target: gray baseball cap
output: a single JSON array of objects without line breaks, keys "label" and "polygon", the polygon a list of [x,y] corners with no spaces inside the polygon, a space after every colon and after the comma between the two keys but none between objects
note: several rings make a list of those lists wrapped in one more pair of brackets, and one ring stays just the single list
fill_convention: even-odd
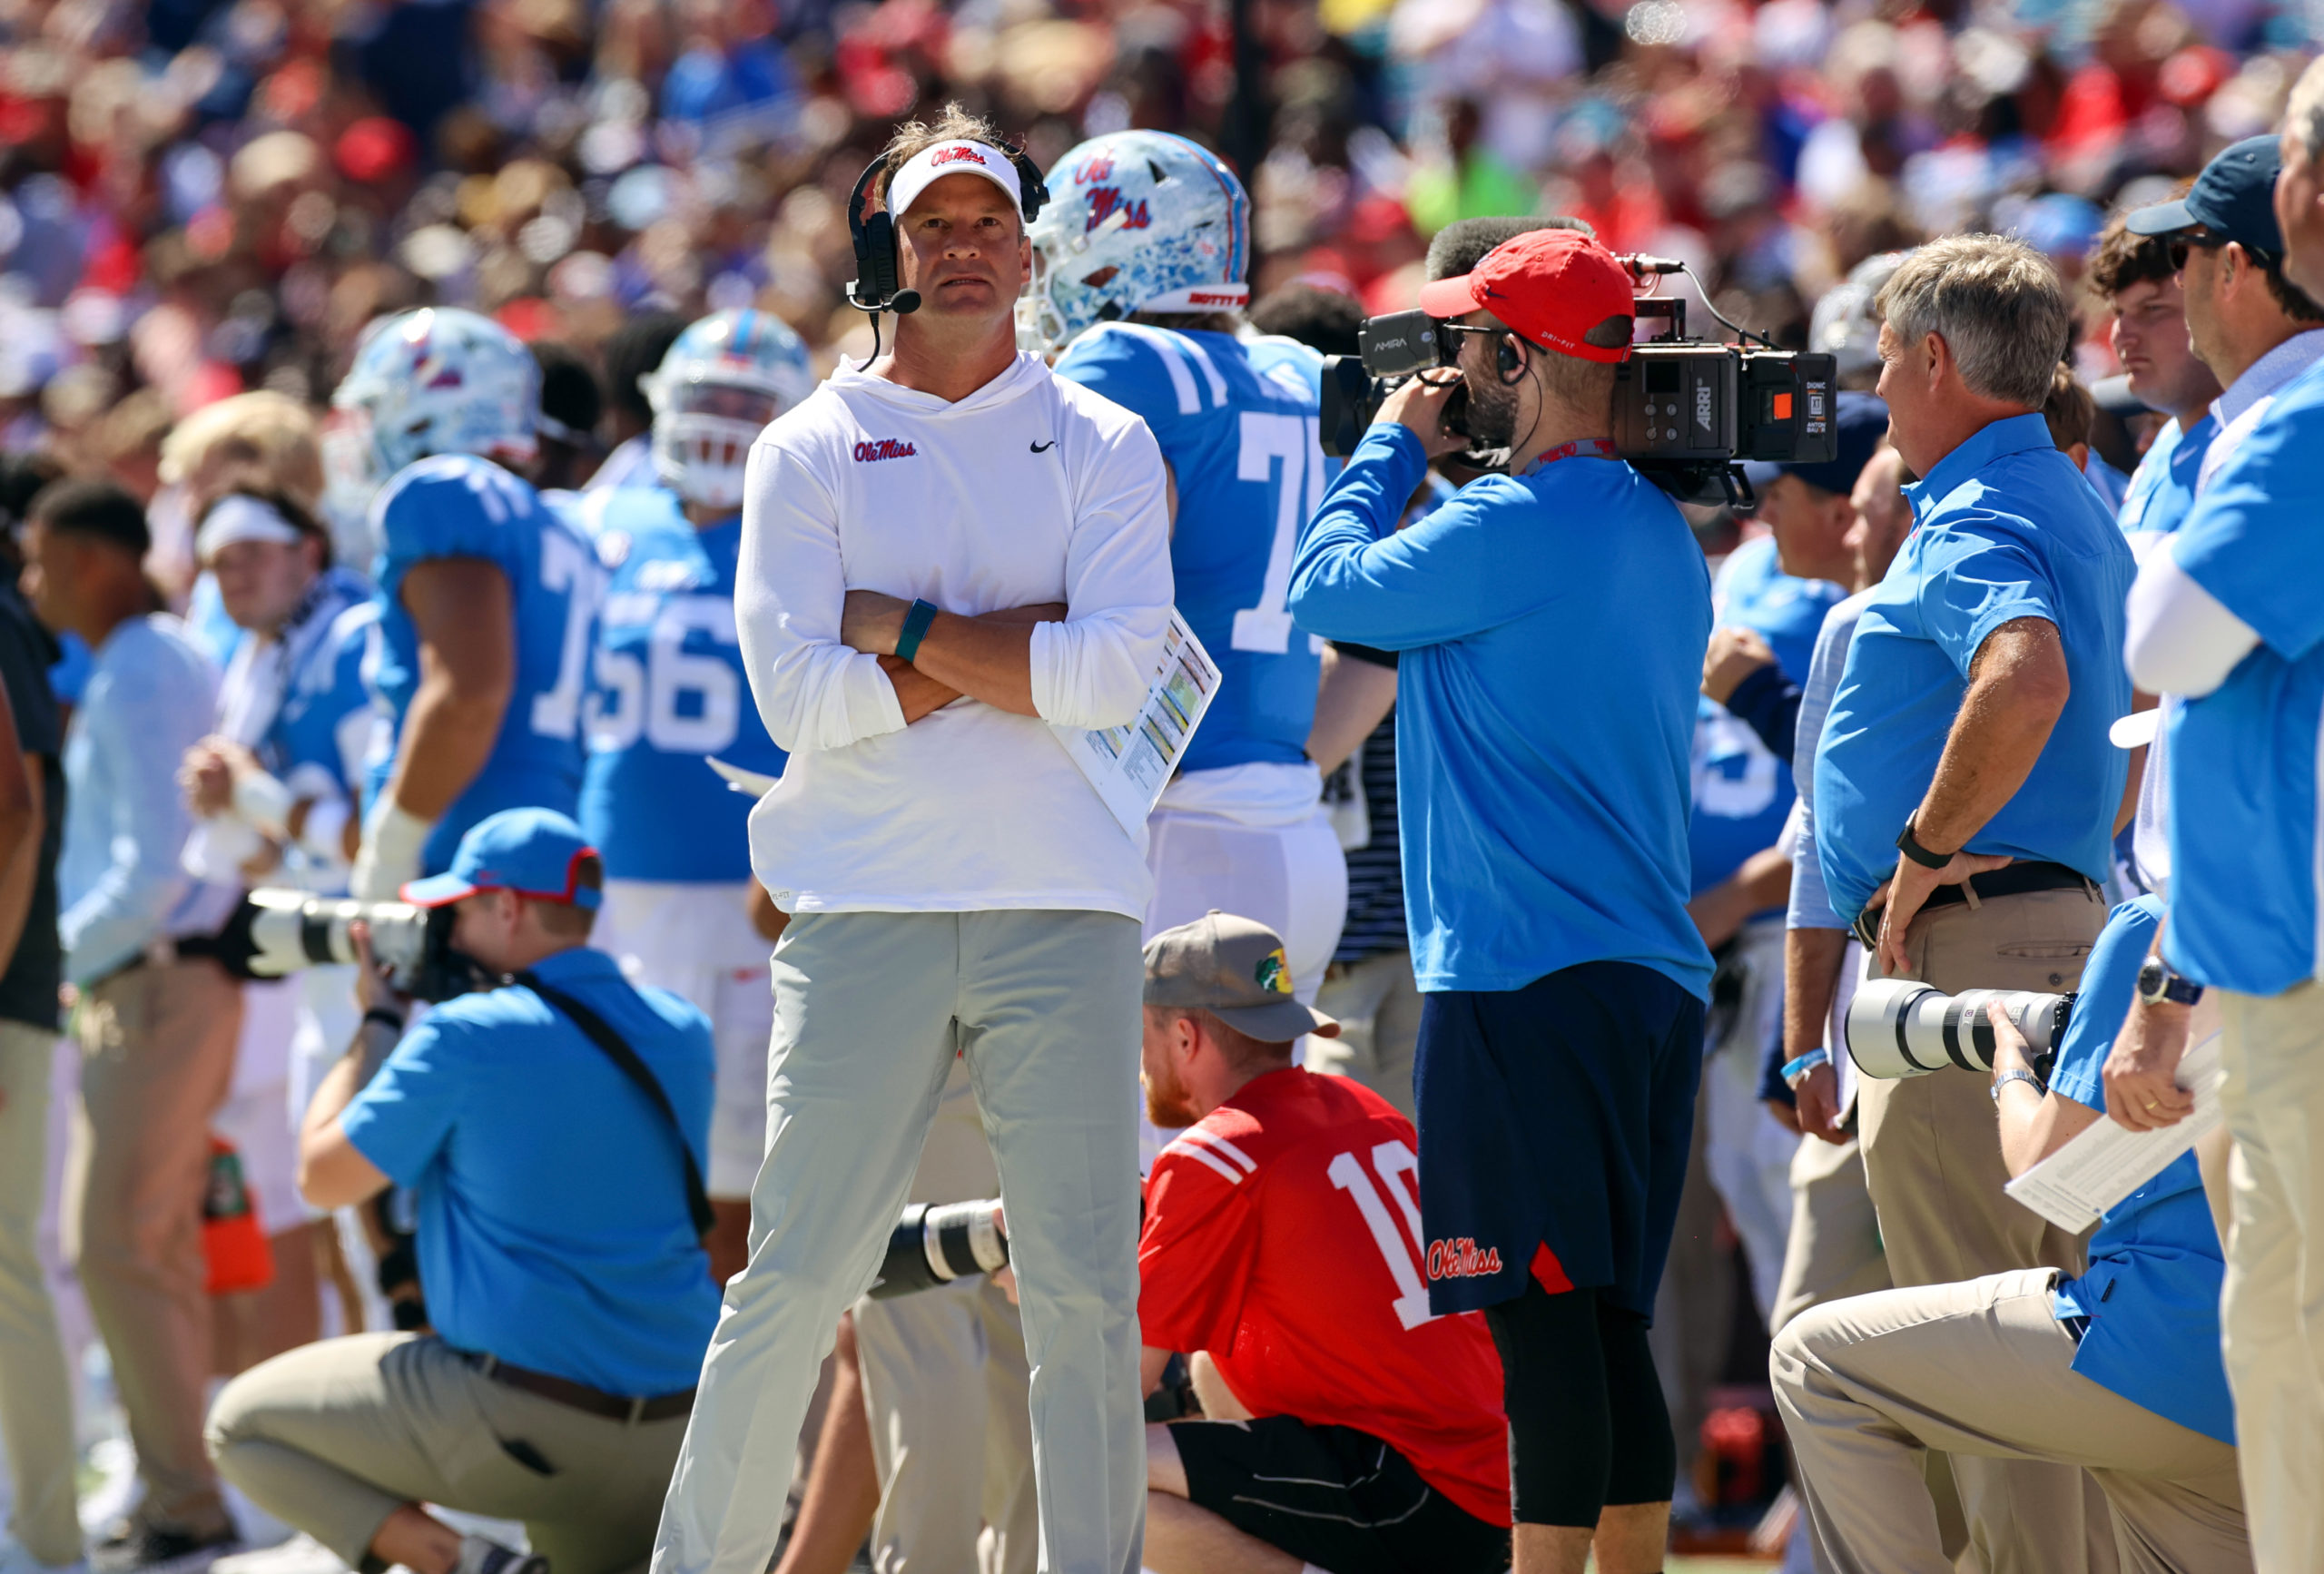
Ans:
[{"label": "gray baseball cap", "polygon": [[1253,920],[1211,910],[1205,917],[1158,934],[1144,947],[1145,1006],[1207,1010],[1232,1028],[1262,1043],[1285,1042],[1307,1033],[1335,1037],[1341,1030],[1336,1020],[1296,1001],[1283,941],[1270,930]]}]

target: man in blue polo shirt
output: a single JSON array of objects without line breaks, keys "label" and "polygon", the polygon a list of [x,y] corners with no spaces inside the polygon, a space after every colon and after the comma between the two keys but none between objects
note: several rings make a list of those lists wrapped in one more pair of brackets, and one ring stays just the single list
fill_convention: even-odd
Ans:
[{"label": "man in blue polo shirt", "polygon": [[[2245,1441],[2244,1472],[2257,1564],[2265,1574],[2314,1569],[2324,1555],[2324,1174],[2313,1158],[2324,1138],[2324,871],[2319,871],[2319,723],[2324,722],[2324,485],[2315,457],[2324,436],[2324,365],[2283,388],[2268,417],[2213,477],[2168,549],[2144,562],[2131,599],[2128,663],[2141,686],[2181,696],[2170,732],[2171,910],[2165,932],[2142,981],[2142,1000],[2107,1070],[2110,1113],[2132,1127],[2175,1123],[2191,1106],[2174,1078],[2192,999],[2215,989],[2222,1017],[2226,1121],[2235,1138],[2231,1270],[2223,1310],[2228,1368]],[[2324,288],[2324,72],[2303,74],[2288,106],[2274,206],[2286,246],[2285,277],[2310,293]]]},{"label": "man in blue polo shirt", "polygon": [[1467,274],[1427,286],[1421,305],[1457,335],[1471,438],[1511,449],[1509,474],[1475,480],[1426,517],[1396,529],[1430,457],[1465,446],[1441,423],[1454,381],[1418,379],[1393,395],[1301,536],[1289,602],[1298,625],[1328,638],[1399,652],[1399,789],[1407,912],[1423,1008],[1416,1061],[1422,1229],[1435,1313],[1482,1310],[1502,1353],[1519,1574],[1579,1568],[1590,1549],[1609,1570],[1659,1569],[1676,1464],[1670,1424],[1646,1335],[1688,1162],[1710,963],[1687,910],[1689,746],[1711,616],[1706,566],[1674,504],[1613,453],[1614,367],[1628,357],[1634,312],[1629,275],[1603,247],[1572,231],[1546,229],[1504,242]]},{"label": "man in blue polo shirt", "polygon": [[[317,1088],[301,1138],[300,1188],[316,1206],[354,1205],[398,1183],[417,1192],[419,1251],[434,1334],[364,1334],[310,1344],[251,1369],[222,1392],[209,1419],[209,1445],[222,1472],[270,1511],[307,1531],[354,1568],[401,1564],[421,1574],[608,1574],[647,1557],[719,1303],[701,1241],[710,1209],[701,1188],[714,1090],[710,1023],[675,994],[626,984],[612,958],[586,945],[604,880],[598,859],[569,818],[547,809],[514,809],[487,817],[462,837],[448,872],[405,886],[407,901],[458,908],[451,944],[509,984],[445,1003],[404,1036],[403,1001],[364,969],[364,1023],[348,1054]],[[425,1512],[423,1502],[527,1522],[530,1557],[463,1536]]]},{"label": "man in blue polo shirt", "polygon": [[[1839,1574],[1945,1574],[1935,1511],[1923,1486],[1922,1451],[2039,1461],[2088,1471],[2108,1498],[2117,1544],[2142,1551],[2124,1567],[2204,1574],[2250,1567],[2231,1405],[2218,1344],[2222,1254],[2193,1154],[2184,1154],[2110,1211],[2089,1244],[2089,1271],[2072,1277],[2043,1267],[1827,1303],[1801,1314],[1778,1334],[1769,1363],[1823,1568]],[[2009,1170],[2021,1174],[2104,1116],[2101,1071],[2162,912],[2152,895],[2117,908],[2097,943],[2046,1093],[2025,1063],[2024,1040],[1997,1011],[1992,1095]],[[1986,1080],[1950,1069],[1933,1073],[1987,1094]]]},{"label": "man in blue polo shirt", "polygon": [[[2100,895],[2126,767],[2107,730],[2130,706],[2118,652],[2132,558],[2108,509],[2052,439],[2040,413],[2072,330],[2065,292],[2050,263],[2016,241],[1972,234],[1936,241],[1910,255],[1883,291],[1882,385],[1900,458],[1921,480],[1908,489],[1917,524],[1864,608],[1815,754],[1816,847],[1834,910],[1853,921],[1882,974],[1919,979],[1948,993],[1973,987],[2071,990],[2106,915]],[[1935,1077],[1865,1084],[1857,1100],[1862,1152],[1892,1278],[1900,1287],[1947,1283],[2009,1270],[2080,1265],[2081,1244],[2005,1197],[1986,1101],[1968,1078]],[[2078,1567],[2084,1530],[2079,1472],[2048,1465],[1965,1459],[1955,1461],[1975,1544],[2007,1550],[2027,1569]]]}]

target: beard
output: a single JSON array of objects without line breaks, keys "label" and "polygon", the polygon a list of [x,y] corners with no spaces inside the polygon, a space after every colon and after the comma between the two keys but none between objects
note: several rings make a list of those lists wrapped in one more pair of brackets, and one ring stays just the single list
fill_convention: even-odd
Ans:
[{"label": "beard", "polygon": [[1506,448],[1513,445],[1518,402],[1514,388],[1497,382],[1483,382],[1472,377],[1466,379],[1467,397],[1466,426],[1472,450]]},{"label": "beard", "polygon": [[1151,1077],[1140,1074],[1147,1118],[1154,1126],[1167,1130],[1192,1126],[1199,1118],[1192,1107],[1190,1097],[1181,1082],[1166,1073],[1166,1080],[1158,1082]]}]

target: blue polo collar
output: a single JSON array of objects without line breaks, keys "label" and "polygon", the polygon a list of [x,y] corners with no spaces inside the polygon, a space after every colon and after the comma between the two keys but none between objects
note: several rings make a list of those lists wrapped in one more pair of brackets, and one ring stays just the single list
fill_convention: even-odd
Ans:
[{"label": "blue polo collar", "polygon": [[608,954],[585,945],[552,954],[535,964],[531,970],[547,983],[558,985],[576,984],[600,979],[618,979],[623,977],[617,961]]},{"label": "blue polo collar", "polygon": [[2045,419],[2038,411],[1993,421],[1956,447],[1933,467],[1925,477],[1903,488],[1913,506],[1916,523],[1925,520],[1939,502],[1996,459],[2022,451],[2055,450]]}]

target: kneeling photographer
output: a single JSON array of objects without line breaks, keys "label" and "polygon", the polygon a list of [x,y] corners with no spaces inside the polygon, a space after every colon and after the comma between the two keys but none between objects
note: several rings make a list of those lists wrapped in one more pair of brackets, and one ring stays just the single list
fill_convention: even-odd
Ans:
[{"label": "kneeling photographer", "polygon": [[[1824,1303],[1798,1315],[1776,1337],[1770,1372],[1799,1471],[1821,1569],[1849,1574],[1940,1574],[1953,1566],[1940,1552],[1936,1514],[1923,1484],[1923,1451],[2083,1467],[2106,1495],[2122,1569],[2149,1574],[2204,1574],[2252,1567],[2237,1471],[2233,1414],[2221,1350],[2221,1247],[2195,1153],[2183,1154],[2109,1211],[2088,1244],[2089,1270],[2074,1278],[2045,1266]],[[1984,1072],[1964,1067],[1988,1043],[2003,1162],[2019,1176],[2104,1117],[2102,1069],[2137,993],[2152,998],[2140,972],[2162,913],[2159,896],[2117,907],[2091,954],[2045,1089],[2004,1000],[1990,1000],[1973,1022],[1970,999],[1922,999],[1914,1014],[1962,1049],[1940,1058],[1920,1042],[1904,1065],[1887,1053],[1927,1034],[1903,1021],[1848,1025],[1866,1073],[1984,1080]]]},{"label": "kneeling photographer", "polygon": [[[318,1207],[357,1204],[398,1183],[418,1193],[419,1252],[435,1334],[368,1334],[322,1341],[268,1361],[229,1383],[212,1411],[208,1443],[222,1472],[256,1501],[362,1570],[401,1564],[421,1574],[590,1574],[644,1566],[719,1304],[701,1240],[710,1220],[699,1175],[711,1119],[714,1055],[708,1019],[674,994],[628,985],[612,959],[586,944],[601,895],[601,866],[572,821],[546,809],[496,813],[466,833],[448,872],[404,887],[407,902],[456,910],[451,945],[501,986],[451,999],[405,1035],[407,1000],[386,985],[360,937],[362,1025],[353,1045],[318,1088],[300,1138],[300,1188]],[[531,1557],[458,1532],[424,1512],[422,1502],[526,1522]]]},{"label": "kneeling photographer", "polygon": [[[1405,889],[1414,971],[1424,1001],[1416,1058],[1422,1238],[1433,1313],[1483,1312],[1503,1358],[1519,1573],[1577,1567],[1590,1547],[1607,1574],[1660,1570],[1677,1455],[1647,1333],[1689,1162],[1711,959],[1688,911],[1690,747],[1712,613],[1707,566],[1677,506],[1616,450],[1615,394],[1638,307],[1624,263],[1578,232],[1549,229],[1504,242],[1467,275],[1426,286],[1421,308],[1458,339],[1457,379],[1429,371],[1393,392],[1301,537],[1289,600],[1298,626],[1324,637],[1400,652],[1398,707]],[[1427,462],[1470,441],[1509,449],[1508,475],[1483,477],[1407,529],[1395,526]],[[1465,438],[1442,418],[1457,388],[1466,392]]]}]

